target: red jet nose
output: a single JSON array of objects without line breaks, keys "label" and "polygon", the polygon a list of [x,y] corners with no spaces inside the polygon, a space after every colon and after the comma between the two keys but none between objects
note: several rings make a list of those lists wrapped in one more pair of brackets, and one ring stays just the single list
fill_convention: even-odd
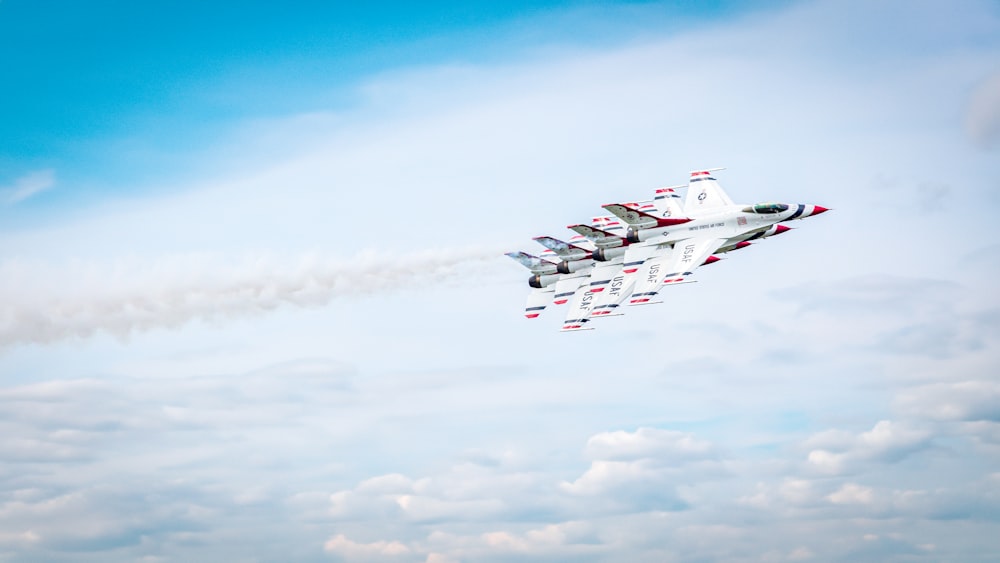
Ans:
[{"label": "red jet nose", "polygon": [[822,206],[816,205],[814,205],[814,210],[811,215],[817,215],[825,212],[829,210],[829,209]]}]

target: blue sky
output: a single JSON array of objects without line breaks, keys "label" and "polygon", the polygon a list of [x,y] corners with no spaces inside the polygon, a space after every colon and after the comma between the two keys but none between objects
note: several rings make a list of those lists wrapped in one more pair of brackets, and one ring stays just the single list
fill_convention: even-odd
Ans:
[{"label": "blue sky", "polygon": [[[272,14],[268,5],[136,7],[130,3],[71,6],[0,3],[0,44],[6,79],[0,126],[0,561],[304,560],[309,561],[664,561],[995,560],[999,552],[1000,302],[993,281],[999,273],[1000,13],[992,2],[854,2],[543,4],[340,7],[300,6]],[[642,198],[658,186],[682,183],[690,169],[713,166],[734,200],[817,203],[834,209],[699,272],[699,283],[673,288],[662,305],[640,309],[585,334],[559,334],[560,310],[531,322],[522,317],[526,272],[500,255],[598,213],[603,202]]]},{"label": "blue sky", "polygon": [[522,57],[540,45],[605,45],[632,39],[638,33],[744,11],[730,2],[660,4],[652,10],[642,4],[532,2],[411,4],[384,3],[362,4],[303,2],[277,10],[270,3],[137,5],[127,2],[53,6],[7,1],[0,21],[5,74],[10,85],[3,97],[4,144],[0,160],[10,179],[26,166],[61,168],[63,176],[102,194],[111,189],[131,191],[138,180],[147,183],[190,165],[193,154],[215,145],[232,126],[250,118],[268,118],[309,111],[349,108],[359,102],[351,87],[365,77],[388,70],[441,63],[471,63]]}]

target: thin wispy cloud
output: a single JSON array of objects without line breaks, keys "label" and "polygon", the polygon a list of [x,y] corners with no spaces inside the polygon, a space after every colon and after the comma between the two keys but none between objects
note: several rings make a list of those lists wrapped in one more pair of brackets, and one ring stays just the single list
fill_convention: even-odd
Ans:
[{"label": "thin wispy cloud", "polygon": [[7,205],[13,205],[21,202],[52,188],[56,185],[56,178],[55,171],[51,169],[45,169],[32,172],[24,175],[15,180],[11,185],[4,187],[0,187],[0,195]]},{"label": "thin wispy cloud", "polygon": [[965,117],[965,127],[968,134],[973,141],[984,148],[994,148],[1000,144],[1000,71],[988,77],[974,89],[970,96]]}]

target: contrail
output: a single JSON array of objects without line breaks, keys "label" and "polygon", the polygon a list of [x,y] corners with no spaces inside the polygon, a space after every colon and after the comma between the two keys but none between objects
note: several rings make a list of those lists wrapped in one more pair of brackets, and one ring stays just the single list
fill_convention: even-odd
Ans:
[{"label": "contrail", "polygon": [[259,313],[287,305],[314,307],[326,304],[333,298],[382,293],[406,286],[425,284],[462,276],[474,276],[483,269],[487,260],[495,260],[501,253],[496,248],[470,248],[432,250],[395,256],[366,252],[348,260],[305,258],[296,267],[280,266],[261,259],[240,268],[222,268],[205,260],[181,260],[139,268],[118,266],[114,268],[76,264],[69,271],[40,273],[16,264],[0,264],[0,278],[6,279],[0,291],[0,348],[20,343],[48,343],[72,337],[87,337],[99,332],[105,332],[124,338],[132,333],[159,327],[176,327],[195,319],[214,320]]}]

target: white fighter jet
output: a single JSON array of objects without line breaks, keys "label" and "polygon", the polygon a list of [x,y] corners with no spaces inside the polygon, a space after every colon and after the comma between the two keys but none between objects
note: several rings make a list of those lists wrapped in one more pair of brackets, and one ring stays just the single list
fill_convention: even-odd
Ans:
[{"label": "white fighter jet", "polygon": [[586,282],[594,264],[591,254],[595,247],[584,237],[578,234],[568,242],[546,236],[535,237],[534,240],[546,248],[538,257],[521,251],[505,254],[533,272],[527,283],[532,289],[525,307],[525,317],[530,318],[537,318],[549,304],[562,305],[570,301],[578,292],[579,287]]},{"label": "white fighter jet", "polygon": [[[571,298],[570,310],[562,327],[564,331],[587,329],[591,320],[612,314],[627,301],[629,305],[650,304],[663,287],[687,282],[697,267],[720,260],[714,255],[747,247],[751,241],[783,233],[791,229],[781,223],[824,213],[828,208],[809,204],[761,203],[751,205],[735,204],[712,175],[719,168],[691,172],[685,203],[681,207],[675,187],[661,188],[652,202],[603,205],[613,216],[594,218],[591,225],[570,225],[571,229],[590,240],[593,246],[577,243],[556,249],[550,237],[536,238],[564,260],[558,264],[549,261],[547,266],[535,263],[529,283],[534,289],[529,299],[529,309],[536,291],[544,291],[548,284],[563,283],[562,288],[548,290]],[[525,253],[507,253],[532,269],[520,256]],[[537,317],[531,310],[526,310],[526,316]],[[581,263],[574,267],[562,264],[572,264],[574,260]],[[545,308],[536,306],[535,312]]]},{"label": "white fighter jet", "polygon": [[[529,285],[532,289],[525,308],[525,317],[537,318],[550,303],[557,305],[568,305],[564,328],[588,322],[594,298],[589,282],[593,272],[606,270],[610,266],[620,268],[624,248],[606,250],[597,247],[580,234],[566,242],[547,236],[533,238],[547,250],[539,257],[522,252],[512,252],[507,255],[531,270],[533,274],[529,279]],[[594,218],[595,223],[609,221],[609,217]]]},{"label": "white fighter jet", "polygon": [[744,248],[752,240],[786,232],[789,228],[779,223],[824,213],[828,208],[809,204],[761,203],[751,205],[735,204],[710,173],[720,169],[692,171],[683,211],[684,217],[659,217],[616,204],[603,206],[630,225],[625,238],[631,243],[625,258],[626,285],[630,280],[635,284],[628,299],[630,306],[650,303],[664,285],[684,283],[700,265],[715,262],[713,254]]},{"label": "white fighter jet", "polygon": [[[532,289],[525,307],[525,317],[537,319],[550,303],[556,305],[568,305],[563,330],[581,330],[589,320],[594,306],[598,301],[595,297],[604,287],[592,279],[610,279],[622,269],[622,258],[629,243],[624,237],[626,228],[616,216],[593,217],[592,227],[584,225],[573,225],[578,234],[566,242],[547,236],[540,236],[533,239],[547,249],[537,257],[523,252],[510,252],[505,254],[528,268],[533,274],[528,281]],[[633,208],[654,213],[665,208],[660,201],[668,197],[679,198],[671,189],[659,189],[655,195],[655,199],[626,204]],[[585,235],[603,232],[607,240],[589,241]]]}]

